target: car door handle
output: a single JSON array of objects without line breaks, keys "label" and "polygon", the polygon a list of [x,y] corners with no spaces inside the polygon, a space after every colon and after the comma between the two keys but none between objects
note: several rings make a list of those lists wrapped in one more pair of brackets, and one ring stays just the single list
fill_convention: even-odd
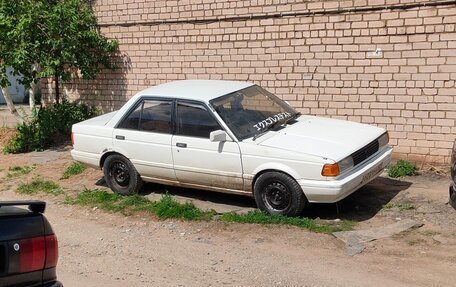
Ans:
[{"label": "car door handle", "polygon": [[125,136],[120,135],[116,135],[115,138],[119,140],[125,140]]},{"label": "car door handle", "polygon": [[186,148],[187,146],[187,144],[185,143],[176,143],[176,146],[182,148]]}]

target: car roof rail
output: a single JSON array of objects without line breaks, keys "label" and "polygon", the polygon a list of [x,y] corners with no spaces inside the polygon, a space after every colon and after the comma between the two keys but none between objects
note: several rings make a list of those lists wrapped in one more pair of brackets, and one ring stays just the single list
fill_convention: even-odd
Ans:
[{"label": "car roof rail", "polygon": [[29,210],[35,213],[44,213],[46,206],[46,202],[37,200],[30,200],[28,201],[0,201],[0,208],[4,206],[28,206]]}]

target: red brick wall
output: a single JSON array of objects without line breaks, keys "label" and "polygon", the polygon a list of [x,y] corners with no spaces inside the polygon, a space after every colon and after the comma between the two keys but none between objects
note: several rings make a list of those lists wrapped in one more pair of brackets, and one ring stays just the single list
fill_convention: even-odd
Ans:
[{"label": "red brick wall", "polygon": [[[456,104],[455,100],[456,60],[456,4],[428,7],[411,7],[406,5],[437,2],[413,0],[353,0],[323,1],[270,0],[234,1],[200,0],[161,1],[133,0],[99,0],[94,3],[101,30],[107,37],[119,39],[123,59],[117,57],[121,67],[116,73],[104,73],[95,81],[76,81],[66,86],[65,90],[71,99],[79,98],[92,101],[107,111],[118,108],[135,93],[149,86],[178,79],[216,79],[250,81],[258,84],[288,101],[303,113],[344,119],[378,125],[388,129],[396,156],[414,161],[448,163],[455,132]],[[352,12],[336,10],[374,8]],[[382,50],[377,56],[371,53],[377,49]],[[246,16],[243,20],[235,17]]]}]

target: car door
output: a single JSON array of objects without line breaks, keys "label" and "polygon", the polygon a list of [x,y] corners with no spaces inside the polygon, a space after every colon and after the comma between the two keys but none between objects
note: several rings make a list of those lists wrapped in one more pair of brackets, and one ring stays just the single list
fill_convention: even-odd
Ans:
[{"label": "car door", "polygon": [[173,164],[171,147],[172,133],[172,114],[174,105],[173,100],[152,98],[148,99],[141,99],[113,131],[113,142],[116,149],[128,156],[130,160],[143,178],[149,178],[157,180],[172,181],[176,182],[176,177],[173,168]]},{"label": "car door", "polygon": [[176,105],[175,128],[175,134],[172,139],[172,149],[175,173],[178,181],[185,184],[207,186],[224,189],[243,190],[242,166],[239,145],[233,141],[219,142],[211,142],[209,136],[212,131],[219,130],[223,130],[212,114],[204,104],[198,102],[184,101],[178,101]]}]

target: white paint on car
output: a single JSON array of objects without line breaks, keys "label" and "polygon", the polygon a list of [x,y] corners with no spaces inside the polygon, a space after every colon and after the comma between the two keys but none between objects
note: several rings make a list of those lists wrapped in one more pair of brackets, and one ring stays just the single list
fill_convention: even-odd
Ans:
[{"label": "white paint on car", "polygon": [[[168,83],[147,89],[134,96],[120,110],[73,125],[74,147],[71,153],[74,159],[92,166],[100,167],[102,158],[106,153],[115,152],[123,155],[131,161],[143,179],[147,181],[226,192],[251,195],[253,182],[256,175],[266,170],[274,170],[288,174],[299,184],[310,202],[336,202],[347,196],[379,175],[391,160],[392,149],[389,145],[381,146],[365,160],[333,177],[322,176],[323,165],[337,163],[370,144],[386,133],[385,129],[369,125],[333,119],[303,115],[297,118],[294,124],[284,124],[281,129],[267,131],[256,138],[249,136],[244,139],[238,139],[211,104],[211,100],[254,86],[250,83],[226,81],[190,80]],[[211,142],[209,138],[186,136],[169,133],[161,133],[123,129],[117,126],[138,102],[145,98],[193,101],[206,105],[209,111],[229,136],[231,140],[219,142]]]}]

